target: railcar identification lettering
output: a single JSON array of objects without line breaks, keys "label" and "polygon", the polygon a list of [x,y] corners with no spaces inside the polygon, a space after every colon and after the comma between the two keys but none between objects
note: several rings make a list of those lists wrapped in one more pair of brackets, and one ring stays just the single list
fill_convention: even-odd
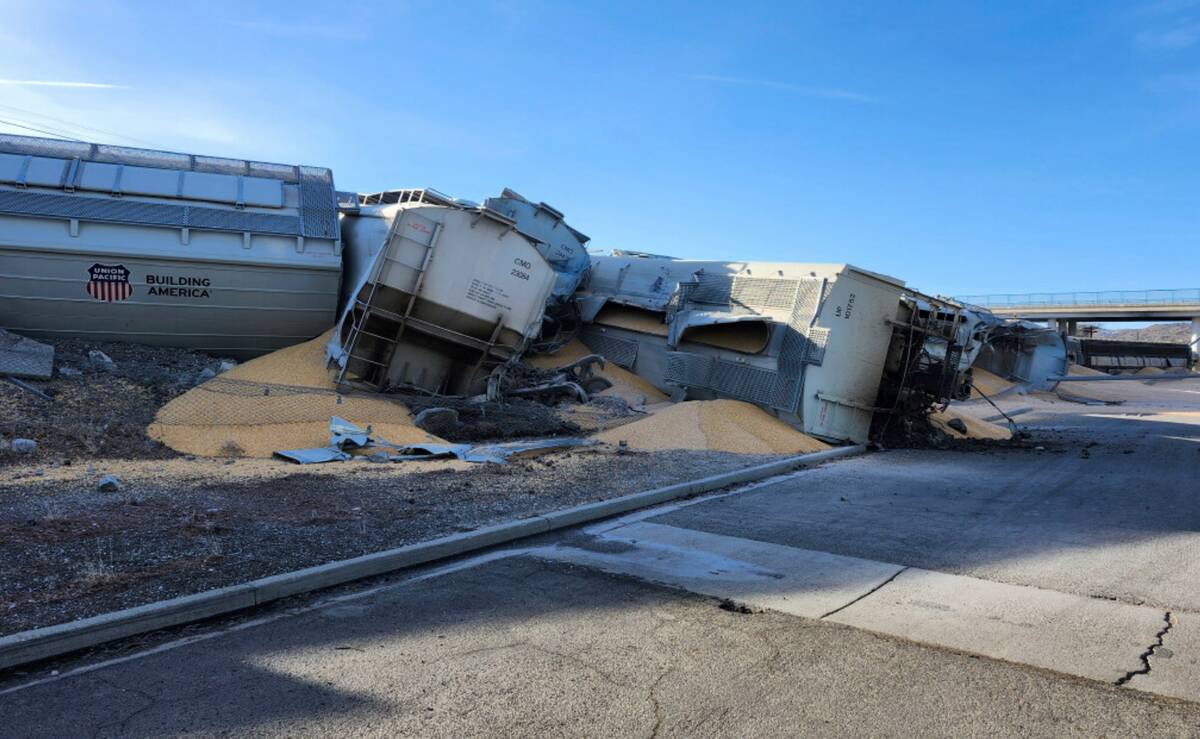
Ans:
[{"label": "railcar identification lettering", "polygon": [[488,307],[508,312],[512,310],[511,297],[497,285],[478,279],[472,279],[466,294],[467,298]]}]

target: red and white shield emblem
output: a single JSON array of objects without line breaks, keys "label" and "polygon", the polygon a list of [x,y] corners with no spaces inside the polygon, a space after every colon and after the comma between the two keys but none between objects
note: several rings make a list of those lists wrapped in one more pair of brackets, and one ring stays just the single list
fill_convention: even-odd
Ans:
[{"label": "red and white shield emblem", "polygon": [[133,288],[129,283],[130,271],[122,265],[107,265],[96,263],[88,269],[90,279],[86,286],[87,293],[98,300],[109,302],[118,302],[129,298],[133,292]]}]

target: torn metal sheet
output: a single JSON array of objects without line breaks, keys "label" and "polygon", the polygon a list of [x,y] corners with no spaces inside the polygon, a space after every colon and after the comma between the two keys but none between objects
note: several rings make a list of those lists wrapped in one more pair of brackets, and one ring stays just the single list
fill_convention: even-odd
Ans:
[{"label": "torn metal sheet", "polygon": [[330,447],[318,448],[274,451],[273,456],[299,464],[315,464],[339,461],[347,461],[352,458],[350,454],[339,449]]},{"label": "torn metal sheet", "polygon": [[451,458],[462,459],[471,447],[466,444],[443,444],[435,443],[403,445],[393,445],[384,443],[392,450],[389,460],[394,462],[407,461],[416,461],[434,459],[447,459]]},{"label": "torn metal sheet", "polygon": [[463,461],[475,463],[504,463],[510,458],[536,452],[542,452],[593,445],[599,443],[594,440],[575,437],[509,442],[479,445],[427,443],[393,446],[397,453],[392,457],[393,461],[407,461],[453,457]]},{"label": "torn metal sheet", "polygon": [[344,449],[364,449],[372,447],[371,428],[364,429],[340,417],[332,416],[330,422],[330,445],[326,447],[274,451],[273,456],[300,464],[316,464],[340,461],[347,461],[353,458],[352,454]]},{"label": "torn metal sheet", "polygon": [[0,328],[0,375],[18,378],[39,379],[50,379],[53,373],[54,347],[4,330]]},{"label": "torn metal sheet", "polygon": [[336,449],[343,449],[348,446],[352,448],[365,448],[371,443],[371,428],[364,429],[335,415],[330,422],[331,446]]},{"label": "torn metal sheet", "polygon": [[595,440],[575,437],[567,437],[538,440],[510,442],[470,447],[460,459],[470,462],[485,462],[502,463],[513,457],[536,452],[543,452],[598,444]]},{"label": "torn metal sheet", "polygon": [[315,464],[349,460],[355,457],[352,451],[369,451],[376,455],[384,455],[389,462],[414,461],[451,458],[474,463],[503,463],[514,456],[597,444],[596,440],[574,437],[569,437],[479,445],[444,443],[426,443],[398,445],[371,434],[371,428],[364,429],[335,415],[330,422],[331,442],[329,447],[275,451],[273,456],[300,464]]}]

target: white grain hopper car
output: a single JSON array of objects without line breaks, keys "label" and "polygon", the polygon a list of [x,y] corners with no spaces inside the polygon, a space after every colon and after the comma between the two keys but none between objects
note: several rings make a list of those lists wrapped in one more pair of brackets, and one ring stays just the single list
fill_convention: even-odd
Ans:
[{"label": "white grain hopper car", "polygon": [[336,317],[342,260],[336,196],[331,171],[322,168],[294,166],[0,134],[0,326],[30,336],[75,337],[188,347],[222,356],[248,357],[306,340],[328,329]]},{"label": "white grain hopper car", "polygon": [[366,204],[343,218],[343,237],[348,246],[345,270],[345,306],[327,354],[340,369],[338,381],[378,389],[394,388],[452,395],[476,394],[485,390],[490,369],[522,352],[540,332],[546,306],[559,275],[541,253],[544,243],[518,229],[513,218],[486,206],[455,200],[430,190],[395,190],[364,198]]},{"label": "white grain hopper car", "polygon": [[877,416],[964,394],[965,372],[981,344],[963,307],[916,293],[897,279],[845,264],[690,261],[631,252],[615,252],[613,256],[593,257],[589,279],[578,299],[585,326],[580,339],[592,349],[679,399],[735,398],[757,404],[807,433],[827,440],[867,442]]}]

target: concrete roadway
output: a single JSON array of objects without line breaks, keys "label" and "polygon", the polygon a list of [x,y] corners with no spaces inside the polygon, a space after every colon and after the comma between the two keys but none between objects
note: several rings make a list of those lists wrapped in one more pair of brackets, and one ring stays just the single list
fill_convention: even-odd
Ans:
[{"label": "concrete roadway", "polygon": [[476,735],[1143,735],[1200,736],[1200,414],[1186,407],[1090,407],[1015,398],[1004,406],[1035,406],[1027,417],[1045,450],[887,452],[827,465],[737,493],[637,514],[537,541],[528,547],[315,604],[295,612],[110,665],[83,665],[36,684],[0,692],[1,733],[16,736],[215,734]]}]

